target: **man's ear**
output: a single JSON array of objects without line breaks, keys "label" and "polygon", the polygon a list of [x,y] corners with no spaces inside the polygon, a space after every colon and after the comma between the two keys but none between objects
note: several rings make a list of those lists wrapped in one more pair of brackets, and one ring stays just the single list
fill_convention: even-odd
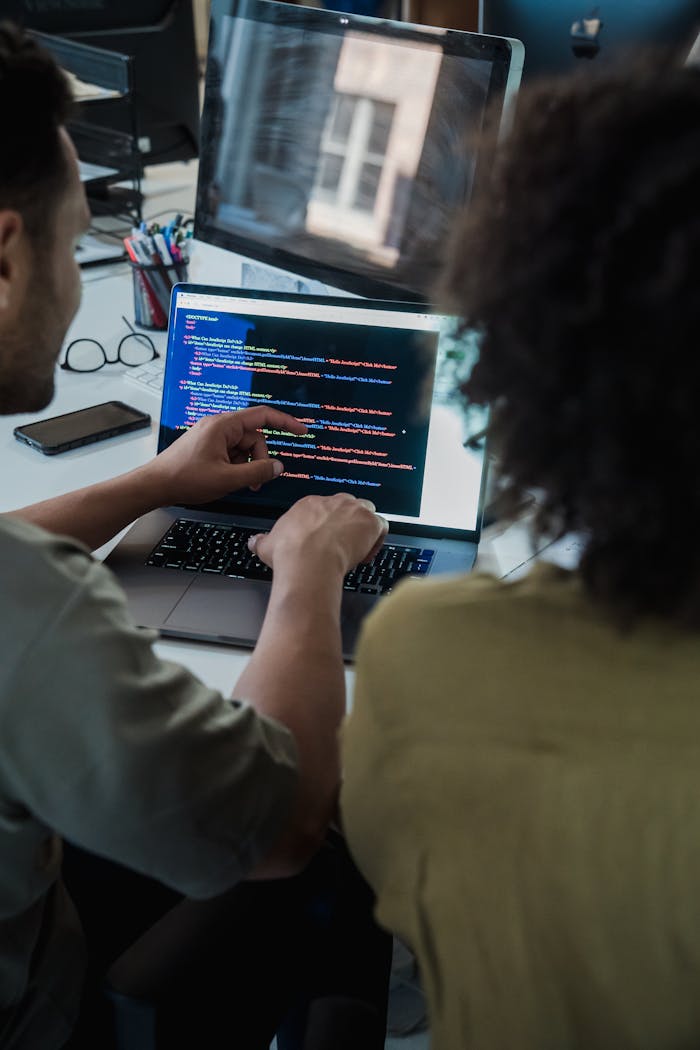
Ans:
[{"label": "man's ear", "polygon": [[12,293],[18,282],[23,283],[23,271],[26,261],[25,229],[22,217],[18,211],[11,209],[0,210],[0,311],[6,311],[12,304]]}]

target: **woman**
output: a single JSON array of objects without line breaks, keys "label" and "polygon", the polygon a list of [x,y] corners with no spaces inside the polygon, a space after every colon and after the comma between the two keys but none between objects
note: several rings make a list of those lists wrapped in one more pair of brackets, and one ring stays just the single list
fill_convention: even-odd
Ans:
[{"label": "woman", "polygon": [[700,71],[657,64],[540,86],[521,97],[515,130],[505,145],[494,150],[492,182],[458,225],[443,283],[443,300],[482,332],[481,357],[464,391],[470,400],[492,405],[491,434],[507,496],[515,506],[526,490],[540,493],[534,530],[538,537],[580,533],[584,550],[576,573],[541,564],[516,584],[481,576],[406,583],[373,614],[358,655],[356,701],[344,737],[345,780],[343,810],[349,845],[378,897],[377,918],[414,947],[424,978],[435,1050],[681,1047],[700,1043],[700,546],[695,539],[700,507],[697,465],[700,454],[700,305],[696,279],[700,245]]}]

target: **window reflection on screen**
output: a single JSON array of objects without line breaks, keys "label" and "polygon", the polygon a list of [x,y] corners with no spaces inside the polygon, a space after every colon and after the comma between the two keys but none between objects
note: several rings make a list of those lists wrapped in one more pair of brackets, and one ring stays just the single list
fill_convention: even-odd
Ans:
[{"label": "window reflection on screen", "polygon": [[440,39],[400,39],[359,29],[325,31],[316,24],[310,29],[295,18],[273,24],[246,15],[247,4],[234,17],[221,2],[214,14],[209,56],[198,201],[198,224],[242,239],[415,292],[432,287],[455,208],[469,197],[474,171],[473,140],[483,121],[494,65],[493,57],[447,54]]}]

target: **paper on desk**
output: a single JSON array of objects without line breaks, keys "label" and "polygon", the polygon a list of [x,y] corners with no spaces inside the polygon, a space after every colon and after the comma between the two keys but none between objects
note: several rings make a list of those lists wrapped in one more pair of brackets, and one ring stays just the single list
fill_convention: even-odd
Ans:
[{"label": "paper on desk", "polygon": [[86,101],[120,97],[120,93],[115,90],[102,87],[98,85],[87,83],[81,80],[73,73],[63,68],[63,72],[69,82],[69,86],[72,96],[76,102],[82,102]]},{"label": "paper on desk", "polygon": [[533,542],[529,527],[529,520],[522,519],[511,523],[498,522],[484,530],[476,566],[477,570],[492,573],[501,578],[515,580],[527,575],[535,561],[543,560],[574,571],[578,566],[584,545],[582,537],[572,533],[556,541],[540,538]]},{"label": "paper on desk", "polygon": [[554,542],[545,549],[540,556],[541,560],[547,561],[569,570],[577,570],[585,545],[584,537],[578,534],[571,533]]}]

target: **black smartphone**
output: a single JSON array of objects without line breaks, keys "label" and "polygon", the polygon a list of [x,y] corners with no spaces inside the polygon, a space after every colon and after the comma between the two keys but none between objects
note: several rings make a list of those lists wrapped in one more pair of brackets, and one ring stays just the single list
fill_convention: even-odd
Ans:
[{"label": "black smartphone", "polygon": [[47,455],[53,455],[118,435],[150,426],[151,416],[120,401],[111,401],[14,428],[14,437]]}]

